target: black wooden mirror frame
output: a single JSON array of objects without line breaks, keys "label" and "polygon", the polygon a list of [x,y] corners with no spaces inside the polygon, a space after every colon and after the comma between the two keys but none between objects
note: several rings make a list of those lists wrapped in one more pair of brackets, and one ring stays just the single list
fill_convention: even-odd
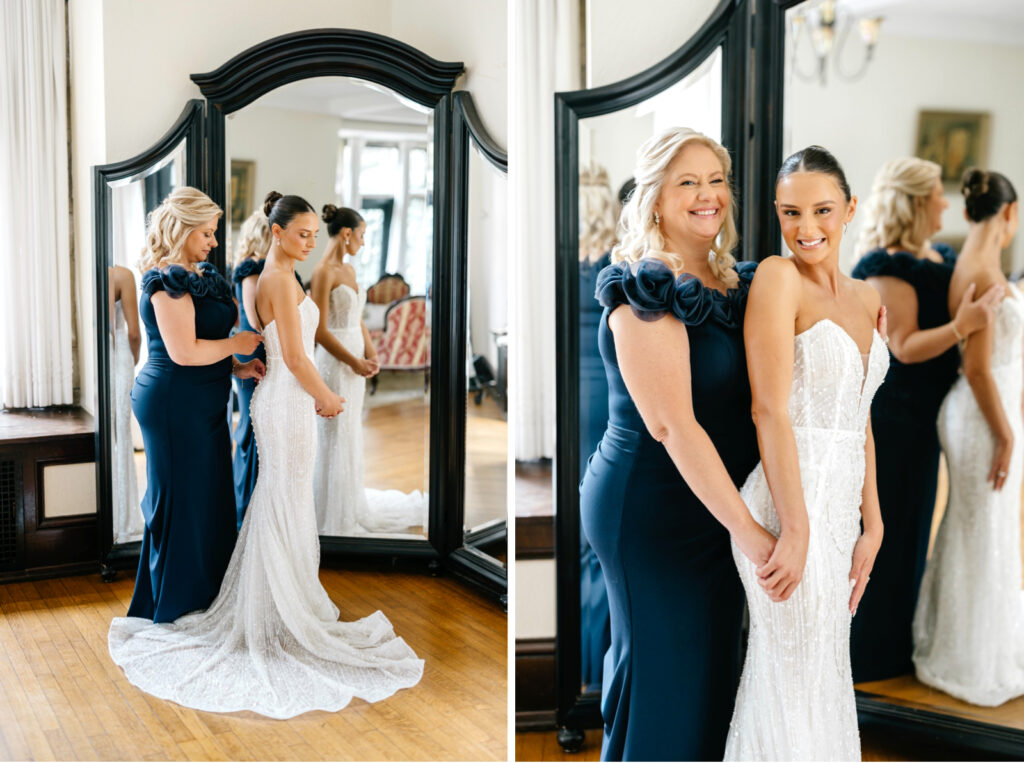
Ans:
[{"label": "black wooden mirror frame", "polygon": [[[453,93],[452,208],[452,228],[454,232],[452,243],[453,277],[456,283],[468,283],[468,219],[470,151],[474,145],[494,168],[504,173],[508,172],[507,154],[500,148],[487,131],[480,118],[471,95],[467,90]],[[452,465],[461,477],[457,480],[454,507],[447,527],[449,547],[454,549],[444,562],[445,567],[455,574],[498,595],[502,604],[507,608],[507,568],[475,547],[505,541],[507,547],[507,505],[505,522],[468,533],[464,531],[465,508],[465,449],[463,445],[459,463]],[[465,443],[466,429],[465,391],[466,387],[466,342],[465,337],[450,346],[451,362],[457,365],[460,381],[455,381],[463,395],[461,407],[453,411],[455,435],[459,442]],[[465,289],[457,289],[454,297],[459,301],[453,313],[462,316],[463,326],[468,312]]]},{"label": "black wooden mirror frame", "polygon": [[[462,509],[463,489],[464,439],[460,437],[459,406],[464,403],[465,370],[451,350],[465,343],[465,285],[456,275],[466,270],[452,252],[451,213],[451,90],[464,69],[462,62],[441,62],[398,40],[367,31],[343,29],[311,29],[268,39],[238,54],[214,71],[190,75],[206,99],[206,136],[208,153],[204,189],[217,204],[225,206],[225,117],[276,88],[295,81],[324,76],[348,76],[380,84],[433,111],[434,170],[432,196],[433,223],[432,326],[430,389],[429,529],[427,539],[361,538],[321,536],[321,552],[326,557],[355,554],[385,557],[422,557],[437,565],[462,543],[454,543],[453,515]],[[218,267],[224,272],[224,253],[218,250]],[[223,240],[225,219],[220,220],[218,235]]]},{"label": "black wooden mirror frame", "polygon": [[[756,125],[752,132],[751,156],[759,158],[750,164],[750,184],[746,234],[757,249],[757,260],[778,252],[781,232],[773,206],[775,174],[783,159],[783,130],[785,95],[786,12],[805,0],[755,0],[753,65],[758,81],[752,97]],[[856,696],[859,719],[862,725],[871,724],[879,728],[918,735],[941,744],[1019,759],[1024,756],[1024,731],[924,709],[896,704],[882,696],[858,690]]]},{"label": "black wooden mirror frame", "polygon": [[673,85],[691,73],[721,45],[722,51],[722,143],[733,155],[734,188],[745,189],[745,168],[747,164],[747,73],[749,26],[747,0],[721,0],[702,27],[673,54],[641,73],[607,86],[555,94],[556,267],[556,428],[555,497],[557,600],[556,662],[559,740],[567,750],[578,749],[583,740],[583,729],[601,727],[600,698],[596,693],[581,694],[581,669],[579,479],[579,328],[578,187],[579,183],[578,120],[606,114],[633,106]]},{"label": "black wooden mirror frame", "polygon": [[185,140],[186,155],[184,173],[186,184],[201,185],[204,166],[204,105],[202,99],[189,100],[176,122],[161,139],[143,152],[127,160],[93,167],[93,181],[96,342],[97,367],[96,470],[98,545],[103,579],[112,579],[118,569],[135,568],[142,543],[137,541],[117,544],[113,543],[113,511],[111,405],[111,391],[109,337],[109,311],[104,307],[108,302],[110,253],[113,240],[112,193],[110,183],[132,177],[146,171],[170,155]]}]

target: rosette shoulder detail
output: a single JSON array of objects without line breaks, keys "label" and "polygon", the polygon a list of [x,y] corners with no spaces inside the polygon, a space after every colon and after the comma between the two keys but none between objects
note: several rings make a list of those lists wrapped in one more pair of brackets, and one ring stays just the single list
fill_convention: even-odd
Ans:
[{"label": "rosette shoulder detail", "polygon": [[232,271],[232,280],[236,285],[249,276],[262,274],[264,268],[266,263],[264,259],[247,258],[238,264]]},{"label": "rosette shoulder detail", "polygon": [[173,298],[180,298],[186,294],[199,298],[211,298],[223,301],[232,301],[232,297],[230,284],[220,274],[213,264],[204,262],[199,264],[199,273],[191,271],[180,265],[173,265],[160,269],[154,268],[145,272],[142,279],[142,291],[151,296],[158,291],[163,291]]},{"label": "rosette shoulder detail", "polygon": [[634,314],[642,320],[654,321],[670,313],[686,325],[697,326],[710,320],[728,328],[741,327],[747,296],[757,263],[748,262],[738,263],[736,267],[739,278],[738,286],[724,294],[714,289],[705,287],[699,279],[689,274],[683,274],[677,278],[669,267],[658,260],[644,259],[637,263],[620,262],[604,268],[598,276],[595,297],[604,308],[613,308],[621,304],[629,304]]}]

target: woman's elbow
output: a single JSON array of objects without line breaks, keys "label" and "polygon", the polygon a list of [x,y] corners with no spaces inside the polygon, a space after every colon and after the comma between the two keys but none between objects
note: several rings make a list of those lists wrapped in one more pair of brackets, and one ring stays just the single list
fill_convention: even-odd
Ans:
[{"label": "woman's elbow", "polygon": [[283,359],[286,366],[293,374],[300,369],[307,358],[303,353],[291,353],[287,352],[283,354]]},{"label": "woman's elbow", "polygon": [[759,429],[763,427],[779,420],[780,416],[788,417],[788,412],[785,406],[772,405],[755,401],[752,405],[751,410],[751,417],[755,427]]}]

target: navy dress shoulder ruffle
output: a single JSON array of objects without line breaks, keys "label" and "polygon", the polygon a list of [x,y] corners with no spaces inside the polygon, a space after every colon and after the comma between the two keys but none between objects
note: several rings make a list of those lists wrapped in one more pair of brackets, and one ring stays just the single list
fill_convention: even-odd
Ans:
[{"label": "navy dress shoulder ruffle", "polygon": [[[872,582],[866,590],[852,624],[851,653],[854,681],[859,682],[887,679],[914,672],[912,660],[912,621],[924,568],[936,496],[940,449],[936,424],[940,404],[958,376],[960,359],[955,345],[937,357],[923,362],[906,364],[891,355],[888,373],[872,403],[871,416],[876,458],[876,482],[886,536],[872,569]],[[948,292],[957,253],[946,244],[933,244],[943,262],[917,257],[907,252],[888,253],[884,248],[865,253],[852,272],[854,278],[893,277],[913,287],[918,303],[917,324],[922,331],[949,323]]]},{"label": "navy dress shoulder ruffle", "polygon": [[162,337],[151,300],[158,291],[178,299],[190,294],[194,305],[196,338],[214,340],[227,338],[237,316],[230,286],[211,263],[200,263],[197,273],[176,265],[143,273],[139,312],[146,330],[148,357],[131,390],[132,408],[142,431],[146,455],[147,489],[141,505],[146,524],[143,537],[135,588],[128,615],[169,623],[187,612],[206,608],[217,594],[235,543],[235,531],[230,466],[230,438],[225,413],[230,387],[231,359],[225,358],[209,365],[183,366],[172,361]]},{"label": "navy dress shoulder ruffle", "polygon": [[[732,557],[729,535],[690,489],[663,446],[649,434],[621,377],[608,315],[622,304],[643,320],[676,319],[686,324],[694,414],[714,445],[734,483],[739,487],[759,461],[741,328],[755,263],[738,263],[739,285],[725,293],[704,287],[700,280],[686,275],[678,277],[661,261],[643,260],[638,263],[619,262],[600,271],[595,294],[604,309],[598,328],[598,342],[609,384],[609,423],[589,462],[581,486],[581,522],[604,572],[610,611],[611,645],[605,657],[602,687],[602,713],[606,724],[602,757],[607,760],[721,760],[740,676],[740,644],[744,594]],[[666,354],[682,348],[664,347]]]}]

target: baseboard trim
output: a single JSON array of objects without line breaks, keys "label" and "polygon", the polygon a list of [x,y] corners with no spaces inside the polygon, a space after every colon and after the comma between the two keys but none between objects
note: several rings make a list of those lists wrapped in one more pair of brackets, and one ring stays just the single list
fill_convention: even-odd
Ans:
[{"label": "baseboard trim", "polygon": [[516,559],[554,559],[554,531],[555,525],[553,516],[526,516],[516,517],[516,544],[515,553]]},{"label": "baseboard trim", "polygon": [[515,715],[515,726],[517,731],[540,731],[556,729],[557,707],[555,660],[555,638],[550,638],[536,639],[517,639],[515,646],[516,698]]}]

